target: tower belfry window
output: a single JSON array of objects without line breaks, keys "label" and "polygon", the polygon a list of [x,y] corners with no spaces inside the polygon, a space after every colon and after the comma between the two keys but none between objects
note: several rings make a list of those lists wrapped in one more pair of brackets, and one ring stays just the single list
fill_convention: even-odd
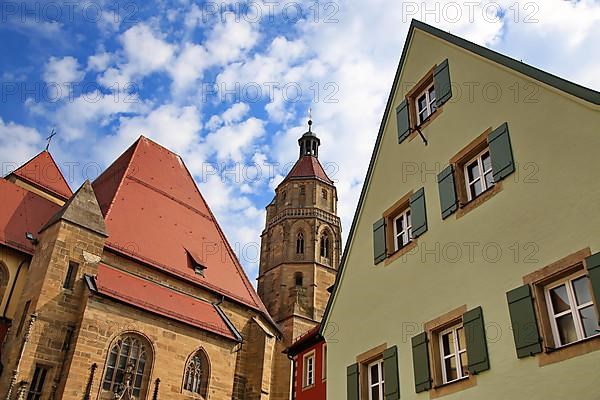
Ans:
[{"label": "tower belfry window", "polygon": [[302,232],[301,232],[297,234],[296,249],[296,253],[299,254],[304,254],[304,237]]},{"label": "tower belfry window", "polygon": [[320,256],[325,258],[329,258],[329,237],[326,231],[322,236],[321,238],[320,245]]}]

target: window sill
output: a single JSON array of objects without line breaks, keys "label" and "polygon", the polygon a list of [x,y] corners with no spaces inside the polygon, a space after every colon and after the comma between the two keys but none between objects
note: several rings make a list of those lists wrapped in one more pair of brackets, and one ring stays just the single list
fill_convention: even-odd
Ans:
[{"label": "window sill", "polygon": [[303,386],[302,389],[303,392],[314,388],[315,386],[314,382],[313,384],[312,384],[308,386]]},{"label": "window sill", "polygon": [[456,213],[456,220],[462,217],[478,207],[493,197],[498,193],[501,192],[503,187],[502,182],[496,182],[493,187],[487,190],[475,198],[465,204],[460,205],[459,209]]},{"label": "window sill", "polygon": [[420,124],[411,126],[412,131],[409,135],[408,140],[410,141],[416,137],[420,135],[419,134],[417,130],[418,129],[422,131],[428,126],[441,114],[443,110],[443,105],[442,107],[435,109],[437,110],[430,115],[429,115],[427,119]]},{"label": "window sill", "polygon": [[588,338],[575,342],[569,344],[556,349],[549,349],[544,352],[539,354],[539,367],[541,367],[563,361],[595,351],[600,350],[600,333]]},{"label": "window sill", "polygon": [[385,258],[384,266],[386,266],[393,262],[402,256],[407,254],[417,246],[416,239],[413,239],[408,243],[404,246],[398,250],[392,253],[387,255],[386,260]]},{"label": "window sill", "polygon": [[430,399],[433,399],[456,393],[476,386],[477,382],[476,376],[471,375],[466,377],[447,383],[435,386],[429,391]]}]

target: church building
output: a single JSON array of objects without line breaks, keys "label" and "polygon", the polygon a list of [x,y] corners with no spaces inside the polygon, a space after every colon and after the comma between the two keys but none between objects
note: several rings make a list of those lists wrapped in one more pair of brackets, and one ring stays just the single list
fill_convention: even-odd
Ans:
[{"label": "church building", "polygon": [[[279,204],[270,206],[268,232],[279,235],[264,258],[270,262],[262,268],[262,293],[278,323],[284,328],[282,333],[258,296],[180,156],[142,136],[92,183],[86,182],[73,194],[49,152],[44,151],[0,181],[0,325],[1,353],[0,398],[42,400],[153,399],[267,400],[277,398],[282,390],[272,369],[281,362],[281,346],[278,342],[284,332],[302,331],[321,317],[326,299],[325,290],[332,282],[339,251],[339,221],[335,216],[335,189],[316,160],[318,138],[301,139],[315,148],[303,148],[306,155],[278,190]],[[305,235],[298,253],[284,250],[286,230],[297,219],[293,235]]]},{"label": "church building", "polygon": [[[276,343],[274,366],[272,399],[285,400],[292,398],[292,377],[303,367],[294,364],[286,350],[300,337],[318,326],[323,316],[329,296],[329,289],[335,281],[341,254],[341,224],[337,212],[337,193],[334,183],[326,173],[318,158],[320,140],[312,130],[312,121],[308,120],[309,129],[298,141],[300,149],[299,158],[288,174],[275,190],[275,197],[267,207],[266,225],[262,234],[261,255],[258,283],[258,294],[282,332],[282,340]],[[305,380],[306,388],[313,387],[317,378],[313,367],[312,380]]]}]

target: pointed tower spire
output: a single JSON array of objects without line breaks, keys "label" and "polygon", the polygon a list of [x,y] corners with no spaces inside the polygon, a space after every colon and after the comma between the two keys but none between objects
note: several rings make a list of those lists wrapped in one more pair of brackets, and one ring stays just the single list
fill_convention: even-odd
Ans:
[{"label": "pointed tower spire", "polygon": [[312,123],[313,125],[312,116],[312,111],[309,107],[308,131],[304,133],[298,141],[300,148],[300,157],[305,156],[313,156],[318,158],[318,149],[320,145],[320,140],[312,130]]}]

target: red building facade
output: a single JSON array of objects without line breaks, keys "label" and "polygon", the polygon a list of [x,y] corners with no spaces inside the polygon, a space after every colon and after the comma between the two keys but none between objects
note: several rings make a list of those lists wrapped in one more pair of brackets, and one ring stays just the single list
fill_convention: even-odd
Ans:
[{"label": "red building facade", "polygon": [[326,400],[326,392],[327,368],[326,370],[327,347],[325,340],[319,333],[320,324],[298,338],[287,350],[288,356],[293,360],[294,370],[294,377],[292,389],[292,400]]}]

